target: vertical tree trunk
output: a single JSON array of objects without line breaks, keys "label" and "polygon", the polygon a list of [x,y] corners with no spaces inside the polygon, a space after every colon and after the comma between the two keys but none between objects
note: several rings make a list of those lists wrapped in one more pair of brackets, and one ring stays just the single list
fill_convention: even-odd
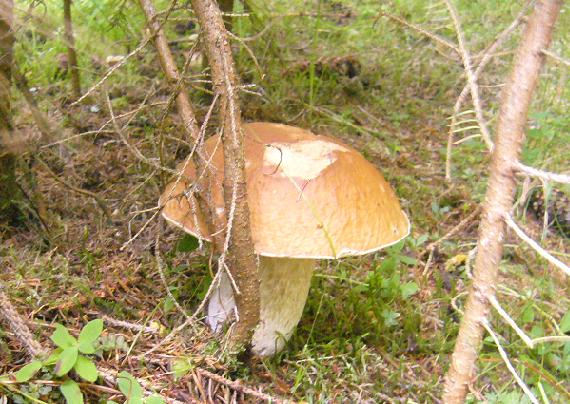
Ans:
[{"label": "vertical tree trunk", "polygon": [[75,99],[81,98],[81,88],[77,57],[75,48],[75,44],[71,14],[71,6],[72,0],[63,0],[64,8],[64,36],[68,52],[68,72],[70,77],[72,88],[72,94]]},{"label": "vertical tree trunk", "polygon": [[535,10],[529,20],[515,58],[513,70],[503,93],[494,150],[490,167],[490,176],[479,231],[478,250],[472,286],[466,304],[449,370],[446,376],[443,399],[444,403],[462,403],[465,399],[468,385],[475,375],[475,364],[484,330],[481,323],[489,316],[489,298],[494,296],[499,264],[502,256],[505,228],[504,215],[511,211],[516,184],[514,174],[514,166],[520,155],[528,111],[537,82],[543,59],[542,50],[549,46],[555,22],[561,6],[561,0],[544,0],[537,2]]},{"label": "vertical tree trunk", "polygon": [[13,23],[13,0],[2,0],[0,3],[0,222],[8,223],[12,221],[17,211],[14,203],[14,199],[19,193],[18,187],[16,182],[15,171],[16,158],[14,148],[15,142],[12,131],[11,106],[11,74],[13,58],[13,49],[14,37],[12,29]]},{"label": "vertical tree trunk", "polygon": [[260,311],[259,294],[259,279],[252,241],[247,200],[243,142],[243,133],[241,129],[241,114],[238,97],[239,89],[229,41],[220,10],[214,0],[192,0],[191,3],[205,35],[204,44],[207,58],[211,67],[214,90],[221,98],[221,116],[223,121],[224,167],[224,190],[225,206],[229,224],[233,212],[233,224],[227,227],[230,239],[228,254],[228,260],[230,272],[236,282],[239,293],[235,293],[235,297],[239,320],[234,327],[230,342],[236,345],[247,342],[259,320]]}]

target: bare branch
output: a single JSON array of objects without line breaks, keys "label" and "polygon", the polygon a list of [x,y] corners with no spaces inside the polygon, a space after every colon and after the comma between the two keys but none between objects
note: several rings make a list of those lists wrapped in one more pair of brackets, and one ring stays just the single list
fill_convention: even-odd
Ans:
[{"label": "bare branch", "polygon": [[460,54],[460,50],[452,43],[448,40],[419,26],[415,24],[409,22],[399,17],[389,13],[383,11],[379,14],[388,18],[406,27],[416,31],[420,33],[438,43],[454,51],[458,54]]},{"label": "bare branch", "polygon": [[530,237],[526,235],[522,229],[520,228],[509,214],[505,214],[504,219],[507,225],[524,241],[528,244],[541,256],[549,262],[555,266],[563,271],[566,275],[570,276],[570,268],[566,264],[559,260],[544,249],[534,240]]},{"label": "bare branch", "polygon": [[127,55],[121,59],[121,61],[112,66],[100,80],[91,87],[89,88],[87,92],[74,102],[70,105],[72,106],[76,105],[80,103],[88,97],[108,79],[114,72],[127,63],[128,60],[139,52],[147,45],[151,38],[147,36],[136,48]]},{"label": "bare branch", "polygon": [[489,299],[490,303],[504,320],[510,326],[530,349],[532,349],[538,344],[549,342],[566,342],[570,341],[570,336],[562,335],[551,336],[541,337],[533,339],[528,336],[516,323],[510,316],[502,307],[496,298],[494,296]]},{"label": "bare branch", "polygon": [[555,173],[539,170],[529,166],[527,166],[517,161],[513,166],[514,169],[528,176],[537,177],[545,181],[548,181],[561,183],[570,184],[570,175],[564,174]]},{"label": "bare branch", "polygon": [[[216,233],[216,229],[223,229],[224,225],[218,220],[211,190],[216,185],[214,176],[203,162],[207,160],[202,154],[201,148],[207,119],[204,123],[203,131],[199,128],[196,117],[186,90],[183,86],[183,79],[179,72],[173,56],[168,45],[168,42],[161,25],[157,20],[157,15],[151,0],[138,0],[143,10],[154,41],[161,65],[167,79],[176,86],[176,101],[177,109],[183,121],[186,135],[195,142],[195,146],[190,156],[195,164],[197,172],[204,176],[205,184],[203,198],[198,198],[199,210],[204,213],[210,213],[202,215],[209,233],[211,234],[215,250],[220,250],[222,241],[221,234]],[[178,175],[178,181],[190,159],[187,159],[182,170]]]},{"label": "bare branch", "polygon": [[102,315],[101,318],[104,322],[112,326],[118,327],[126,329],[137,332],[141,332],[149,334],[159,334],[159,327],[146,326],[135,323],[125,321],[121,320],[115,319],[106,315]]},{"label": "bare branch", "polygon": [[556,62],[564,65],[570,67],[570,60],[562,57],[552,52],[547,49],[543,49],[542,52],[542,53],[555,60]]},{"label": "bare branch", "polygon": [[[522,21],[528,10],[532,1],[528,1],[511,24],[496,37],[495,41],[482,52],[482,56],[478,65],[473,75],[475,80],[477,81],[481,73],[491,59],[495,50],[501,46],[510,36]],[[445,177],[447,181],[451,181],[451,156],[452,144],[458,144],[453,141],[454,132],[452,129],[456,123],[456,119],[466,98],[469,93],[470,88],[470,84],[466,83],[457,99],[453,109],[452,120],[449,130],[446,157],[446,166]]]},{"label": "bare branch", "polygon": [[493,331],[489,323],[486,319],[482,319],[482,325],[492,338],[496,345],[500,355],[508,369],[515,379],[516,382],[533,404],[539,404],[538,400],[526,384],[521,378],[516,371],[516,370],[510,361],[506,352],[502,346],[497,335]]},{"label": "bare branch", "polygon": [[491,135],[484,117],[478,88],[477,79],[472,69],[472,64],[470,55],[465,44],[465,40],[458,14],[456,9],[451,0],[444,0],[447,6],[454,24],[458,41],[459,48],[459,52],[462,58],[469,85],[474,108],[483,139],[491,152],[494,146],[491,139]]}]

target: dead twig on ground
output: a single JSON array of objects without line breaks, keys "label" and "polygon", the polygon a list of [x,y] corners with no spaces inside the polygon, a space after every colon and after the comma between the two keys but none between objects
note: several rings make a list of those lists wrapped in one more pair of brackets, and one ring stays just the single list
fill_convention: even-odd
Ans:
[{"label": "dead twig on ground", "polygon": [[5,293],[1,284],[0,287],[0,319],[6,323],[16,339],[23,345],[28,353],[32,357],[39,357],[44,356],[47,352],[38,341],[34,339],[28,327],[26,322],[16,310]]}]

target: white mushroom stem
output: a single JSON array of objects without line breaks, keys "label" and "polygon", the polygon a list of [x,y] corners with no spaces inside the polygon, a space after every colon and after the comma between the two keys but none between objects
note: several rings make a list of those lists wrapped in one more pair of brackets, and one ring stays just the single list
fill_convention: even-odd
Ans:
[{"label": "white mushroom stem", "polygon": [[[313,270],[315,266],[315,259],[308,259],[260,257],[259,269],[260,273],[260,302],[261,306],[260,323],[254,333],[252,340],[252,351],[258,356],[270,356],[283,349],[286,342],[291,336],[302,315],[304,306],[307,298]],[[226,274],[221,274],[219,287],[215,290],[208,304],[208,309],[206,321],[214,332],[220,331],[224,323],[232,314],[235,309],[235,303],[231,284]]]}]

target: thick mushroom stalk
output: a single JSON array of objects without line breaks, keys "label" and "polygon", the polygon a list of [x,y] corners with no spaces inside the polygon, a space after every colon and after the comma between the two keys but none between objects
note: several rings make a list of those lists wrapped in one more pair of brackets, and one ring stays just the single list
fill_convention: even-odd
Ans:
[{"label": "thick mushroom stalk", "polygon": [[[258,356],[271,356],[283,349],[301,318],[307,298],[315,263],[313,259],[277,258],[261,256],[259,265],[260,281],[260,303],[261,307],[260,322],[254,333],[252,340],[252,351]],[[206,321],[213,331],[217,332],[221,330],[222,326],[233,313],[235,309],[232,286],[228,277],[225,273],[220,276],[220,283],[209,300]]]}]

